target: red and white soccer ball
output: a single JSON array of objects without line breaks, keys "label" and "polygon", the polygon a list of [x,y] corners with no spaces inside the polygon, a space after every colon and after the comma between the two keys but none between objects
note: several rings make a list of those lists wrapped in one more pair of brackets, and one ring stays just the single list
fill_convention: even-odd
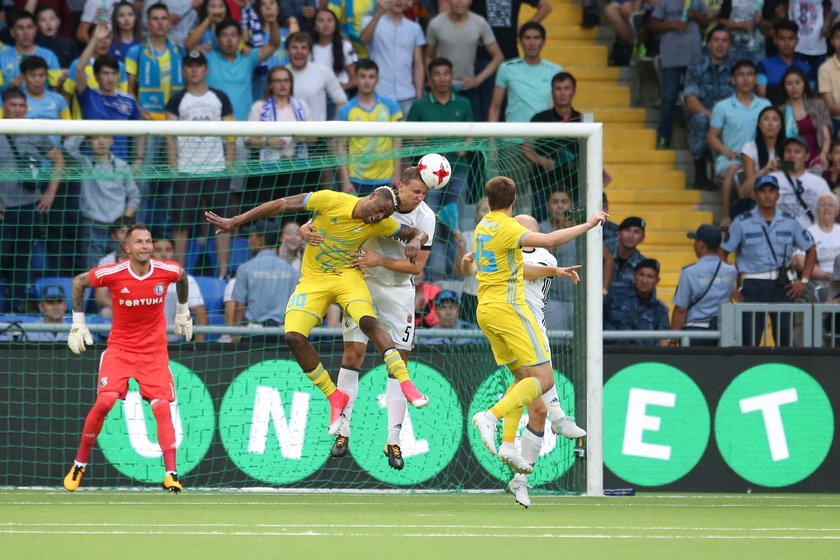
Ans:
[{"label": "red and white soccer ball", "polygon": [[423,156],[417,164],[417,168],[423,181],[430,190],[439,189],[445,187],[448,183],[451,177],[452,171],[451,166],[447,158],[442,155],[435,153],[431,153]]}]

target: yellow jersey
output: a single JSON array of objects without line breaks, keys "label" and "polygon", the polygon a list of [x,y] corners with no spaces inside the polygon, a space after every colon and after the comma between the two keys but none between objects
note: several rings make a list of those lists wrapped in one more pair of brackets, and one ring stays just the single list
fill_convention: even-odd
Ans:
[{"label": "yellow jersey", "polygon": [[304,204],[306,209],[316,213],[313,222],[314,228],[324,237],[324,241],[316,247],[307,244],[304,250],[301,267],[301,277],[308,277],[352,271],[358,272],[362,282],[363,278],[361,273],[350,261],[352,254],[358,252],[362,244],[369,238],[383,236],[387,237],[397,233],[401,226],[397,221],[389,217],[377,223],[369,224],[360,219],[352,218],[352,212],[361,199],[353,195],[327,190],[322,190],[310,193],[306,196]]},{"label": "yellow jersey", "polygon": [[525,305],[523,274],[524,266],[520,242],[523,236],[530,231],[511,217],[501,212],[494,211],[489,213],[483,218],[475,229],[473,242],[475,263],[477,268],[478,296],[478,303],[507,303]]}]

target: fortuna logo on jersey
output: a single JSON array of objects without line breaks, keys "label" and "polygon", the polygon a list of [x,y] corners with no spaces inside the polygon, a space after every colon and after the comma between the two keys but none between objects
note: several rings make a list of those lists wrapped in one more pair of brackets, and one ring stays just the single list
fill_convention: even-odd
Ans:
[{"label": "fortuna logo on jersey", "polygon": [[164,297],[160,297],[156,298],[143,298],[139,299],[127,300],[119,299],[119,305],[129,307],[141,306],[146,305],[156,305],[164,302]]}]

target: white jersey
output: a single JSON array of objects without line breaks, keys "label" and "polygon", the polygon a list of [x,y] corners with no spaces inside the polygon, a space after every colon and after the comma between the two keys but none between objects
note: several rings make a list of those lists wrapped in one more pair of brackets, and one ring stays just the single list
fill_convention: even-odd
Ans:
[{"label": "white jersey", "polygon": [[[421,230],[428,235],[428,240],[421,250],[430,250],[434,236],[436,223],[435,214],[424,201],[413,210],[407,213],[397,212],[390,216],[402,225],[413,227]],[[400,259],[405,258],[405,249],[406,243],[391,237],[372,237],[364,244],[364,248],[378,253],[392,259]],[[373,279],[386,286],[395,286],[412,285],[413,275],[390,270],[381,266],[363,269],[366,279]]]},{"label": "white jersey", "polygon": [[[526,304],[545,333],[546,329],[545,313],[544,313],[548,298],[549,291],[552,283],[552,276],[545,277],[531,280],[524,280],[524,289]],[[529,251],[522,250],[522,256],[525,263],[530,264],[555,267],[557,266],[557,260],[549,251],[543,248],[536,248]]]}]

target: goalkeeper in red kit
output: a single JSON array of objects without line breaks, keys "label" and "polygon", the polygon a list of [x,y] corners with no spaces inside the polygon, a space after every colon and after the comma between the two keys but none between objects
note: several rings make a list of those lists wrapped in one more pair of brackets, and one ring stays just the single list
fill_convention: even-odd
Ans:
[{"label": "goalkeeper in red kit", "polygon": [[152,236],[145,225],[137,223],[127,230],[124,242],[128,259],[114,264],[95,268],[74,278],[72,285],[73,321],[68,340],[69,349],[77,355],[93,342],[85,323],[84,294],[88,288],[108,287],[113,305],[112,326],[106,349],[100,357],[97,398],[86,419],[77,456],[63,483],[68,492],[77,489],[86,470],[91,450],[102,428],[105,418],[118,399],[125,399],[130,378],[137,379],[141,396],[149,402],[157,423],[158,441],[162,451],[166,473],[163,482],[163,489],[178,493],[183,489],[176,468],[176,438],[169,405],[175,400],[175,391],[169,363],[164,305],[169,284],[176,283],[178,300],[175,321],[175,332],[190,340],[192,336],[192,322],[187,305],[188,297],[187,273],[177,263],[152,258],[153,246]]}]

